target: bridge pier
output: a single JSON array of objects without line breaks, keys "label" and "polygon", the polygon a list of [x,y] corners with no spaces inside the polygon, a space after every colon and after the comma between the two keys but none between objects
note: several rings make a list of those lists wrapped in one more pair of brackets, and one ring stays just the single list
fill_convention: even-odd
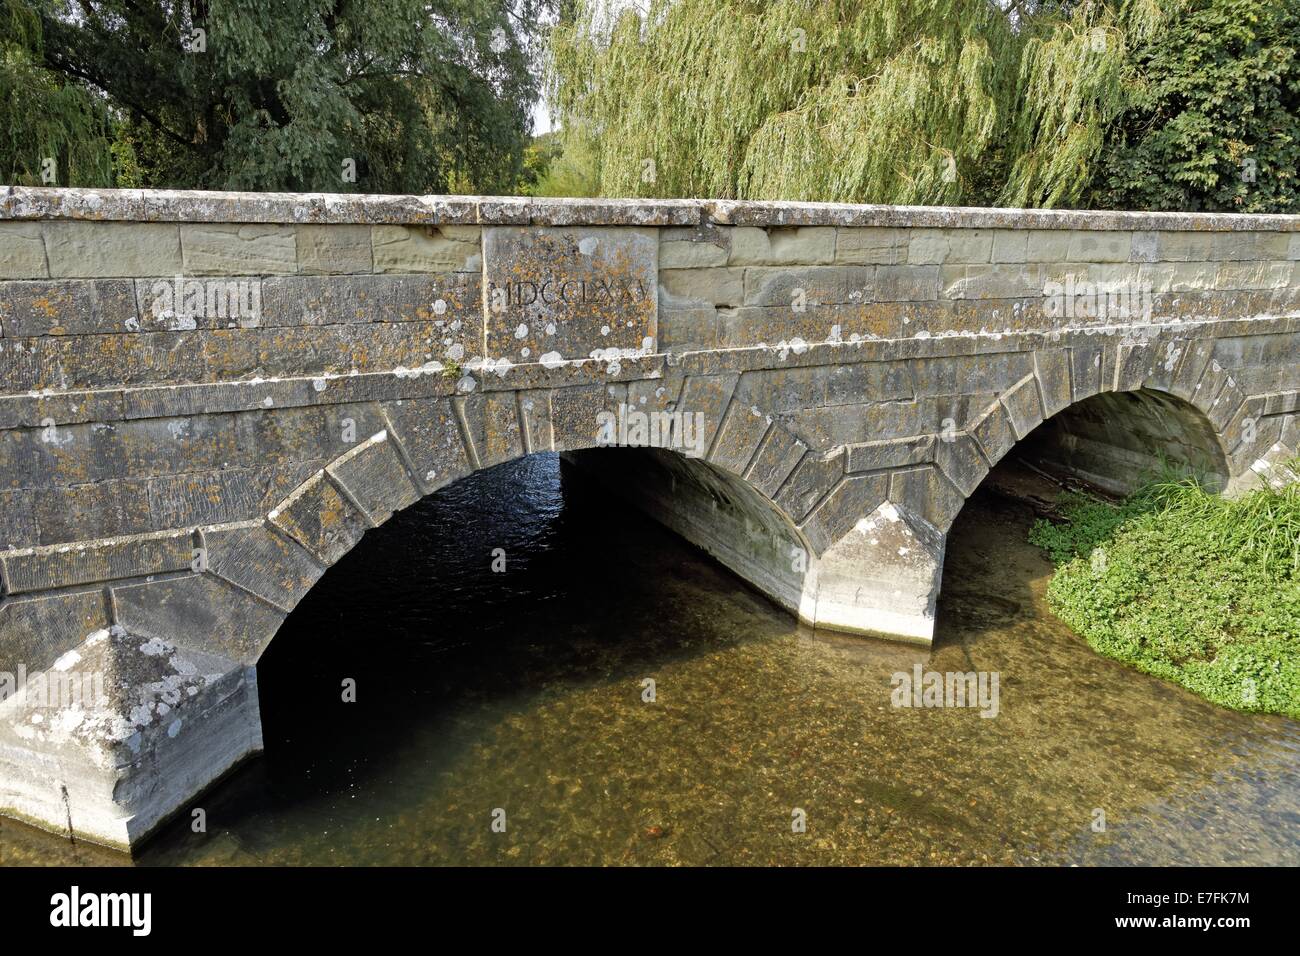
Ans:
[{"label": "bridge pier", "polygon": [[24,676],[24,685],[0,704],[0,803],[10,815],[69,838],[127,850],[242,761],[263,749],[255,667],[160,639],[141,637],[116,626],[98,629],[42,672]]},{"label": "bridge pier", "polygon": [[801,619],[820,628],[928,645],[933,641],[937,601],[940,592],[946,536],[923,518],[891,502],[884,502],[869,516],[861,520],[825,554],[815,559],[806,589],[805,609],[810,605],[813,613],[800,613]]},{"label": "bridge pier", "polygon": [[565,460],[609,492],[647,514],[704,551],[806,624],[831,630],[929,645],[933,637],[935,610],[941,582],[945,535],[910,509],[885,501],[859,519],[853,513],[851,527],[837,542],[819,554],[809,533],[796,526],[778,507],[755,492],[741,477],[701,460],[658,449],[601,449],[565,454]]}]

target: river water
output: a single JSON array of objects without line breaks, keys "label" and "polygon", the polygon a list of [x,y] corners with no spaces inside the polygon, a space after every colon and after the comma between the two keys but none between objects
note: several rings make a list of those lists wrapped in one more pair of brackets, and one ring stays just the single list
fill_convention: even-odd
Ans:
[{"label": "river water", "polygon": [[[209,830],[193,834],[188,813],[141,849],[137,864],[1300,864],[1300,723],[1283,718],[1236,714],[1098,656],[1045,608],[1049,562],[1026,541],[1030,510],[983,490],[966,506],[951,534],[934,650],[813,633],[673,534],[611,500],[551,455],[538,455],[477,474],[399,514],[330,570],[286,624],[258,667],[267,751],[201,799]],[[920,663],[928,670],[997,672],[1000,692],[995,718],[975,708],[902,708],[891,706],[891,675]],[[13,863],[126,863],[127,857],[2,821],[0,860]],[[341,685],[356,681],[356,702],[343,702]],[[494,548],[504,553],[505,571],[493,571]],[[643,700],[646,679],[654,680],[654,701]]]}]

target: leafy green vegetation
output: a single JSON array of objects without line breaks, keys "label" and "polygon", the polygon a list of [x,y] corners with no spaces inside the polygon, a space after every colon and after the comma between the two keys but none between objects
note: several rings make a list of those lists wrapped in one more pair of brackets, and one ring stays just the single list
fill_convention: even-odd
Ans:
[{"label": "leafy green vegetation", "polygon": [[[363,192],[512,192],[526,175],[524,155],[540,83],[536,67],[543,15],[554,0],[395,0],[366,4],[348,0],[112,0],[0,0],[0,122],[0,169],[11,183],[40,184],[42,157],[93,150],[99,164],[63,160],[57,184]],[[33,100],[58,107],[46,113]]]},{"label": "leafy green vegetation", "polygon": [[1289,212],[1300,206],[1300,6],[1293,0],[879,0],[866,4],[807,0],[657,0],[613,13],[607,0],[575,0],[576,13],[552,32],[548,63],[551,98],[561,117],[564,154],[556,165],[560,188],[575,194],[982,205]]},{"label": "leafy green vegetation", "polygon": [[1089,184],[1109,123],[1128,105],[1129,50],[1164,24],[1163,5],[1155,0],[1103,0],[1087,3],[1025,1],[1003,7],[985,0],[877,0],[868,4],[807,0],[653,0],[645,13],[626,5],[614,19],[604,0],[580,0],[576,19],[553,30],[549,62],[553,105],[559,110],[566,142],[595,148],[590,173],[602,194],[876,202],[1059,205],[1074,203]]},{"label": "leafy green vegetation", "polygon": [[1183,12],[1134,51],[1132,103],[1109,130],[1092,202],[1103,206],[1158,210],[1195,210],[1249,212],[1294,212],[1300,208],[1300,8],[1295,0],[1195,0],[1184,5]]},{"label": "leafy green vegetation", "polygon": [[40,21],[35,12],[26,5],[9,0],[0,0],[0,182],[37,184],[50,179],[57,183],[80,182],[106,185],[113,175],[111,114],[104,103],[78,83],[43,69]]},{"label": "leafy green vegetation", "polygon": [[1062,497],[1060,522],[1038,521],[1031,532],[1031,541],[1048,551],[1058,567],[1047,591],[1051,608],[1098,652],[1179,684],[1223,706],[1246,711],[1273,712],[1300,718],[1300,484],[1280,490],[1260,489],[1230,500],[1205,491],[1195,480],[1184,478],[1153,483],[1117,505],[1075,494]]}]

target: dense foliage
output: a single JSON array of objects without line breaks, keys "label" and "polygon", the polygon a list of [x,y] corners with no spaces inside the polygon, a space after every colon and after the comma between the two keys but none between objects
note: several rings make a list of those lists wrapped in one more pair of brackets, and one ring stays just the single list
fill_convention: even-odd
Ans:
[{"label": "dense foliage", "polygon": [[994,0],[652,0],[647,11],[605,0],[582,0],[576,19],[553,32],[549,63],[551,96],[562,117],[566,153],[555,165],[566,185],[594,194],[802,199],[832,201],[1287,211],[1297,201],[1297,48],[1300,5],[1293,0],[1094,0],[1090,2]]},{"label": "dense foliage", "polygon": [[1059,565],[1047,591],[1052,609],[1101,653],[1178,683],[1222,705],[1241,710],[1281,713],[1300,718],[1300,485],[1277,491],[1262,489],[1232,500],[1209,494],[1190,479],[1153,484],[1117,506],[1076,495],[1063,499],[1064,522],[1038,522],[1030,535]]},{"label": "dense foliage", "polygon": [[1084,3],[1025,3],[1014,17],[989,0],[878,0],[868,3],[810,0],[653,0],[644,16],[629,7],[611,21],[602,0],[592,0],[551,38],[551,91],[568,136],[597,152],[593,176],[601,193],[922,203],[1068,204],[1085,191],[1108,125],[1126,105],[1129,46],[1151,34],[1163,21],[1156,0]]},{"label": "dense foliage", "polygon": [[112,177],[111,118],[105,104],[79,83],[42,68],[40,17],[27,5],[0,0],[0,183],[39,183],[43,181],[106,184]]},{"label": "dense foliage", "polygon": [[[112,113],[115,123],[113,155],[124,184],[262,190],[442,192],[468,189],[510,192],[518,182],[538,88],[535,60],[538,26],[548,0],[215,0],[0,0],[8,21],[24,21],[24,30],[6,35],[0,101],[22,110],[45,88],[74,91]],[[11,181],[40,182],[40,159],[54,148],[86,139],[86,126],[66,104],[45,130],[10,115],[0,159]],[[63,184],[104,184],[103,170],[73,165]]]},{"label": "dense foliage", "polygon": [[1294,0],[1195,0],[1135,52],[1134,69],[1141,82],[1134,84],[1130,105],[1109,131],[1093,201],[1105,206],[1160,210],[1203,210],[1257,212],[1296,212],[1300,207],[1300,4]]}]

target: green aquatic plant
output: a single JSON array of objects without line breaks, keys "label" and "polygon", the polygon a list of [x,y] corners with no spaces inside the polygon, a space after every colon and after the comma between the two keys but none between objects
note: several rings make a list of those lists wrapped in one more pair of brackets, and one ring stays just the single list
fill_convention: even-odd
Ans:
[{"label": "green aquatic plant", "polygon": [[1218,704],[1238,710],[1278,713],[1300,718],[1300,484],[1280,489],[1262,488],[1232,499],[1213,494],[1192,478],[1156,481],[1116,504],[1077,495],[1064,496],[1060,503],[1062,521],[1037,521],[1029,540],[1048,551],[1058,567],[1047,591],[1050,608],[1100,653],[1177,683]]}]

